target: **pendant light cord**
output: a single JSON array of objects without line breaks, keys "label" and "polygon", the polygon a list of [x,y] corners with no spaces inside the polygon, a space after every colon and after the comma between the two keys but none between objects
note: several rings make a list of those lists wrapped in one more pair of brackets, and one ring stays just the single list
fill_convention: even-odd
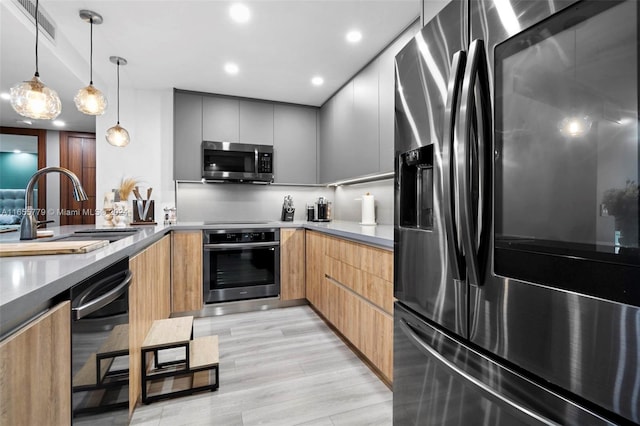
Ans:
[{"label": "pendant light cord", "polygon": [[35,62],[36,67],[35,72],[35,77],[39,77],[38,60],[38,49],[39,29],[38,25],[39,5],[39,0],[36,0],[35,17],[36,33],[35,54]]},{"label": "pendant light cord", "polygon": [[93,17],[91,17],[90,20],[90,85],[93,85],[92,70],[93,47]]},{"label": "pendant light cord", "polygon": [[120,86],[120,77],[119,73],[120,61],[118,58],[117,63],[117,122],[118,126],[120,124],[119,119],[119,106]]}]

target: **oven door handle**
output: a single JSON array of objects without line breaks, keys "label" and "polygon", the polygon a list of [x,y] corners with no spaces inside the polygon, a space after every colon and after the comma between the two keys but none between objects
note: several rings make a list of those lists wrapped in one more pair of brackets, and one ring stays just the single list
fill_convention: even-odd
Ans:
[{"label": "oven door handle", "polygon": [[272,247],[276,248],[279,247],[279,242],[257,242],[253,243],[233,243],[211,244],[204,244],[204,251],[218,251],[234,249],[258,248],[265,247]]},{"label": "oven door handle", "polygon": [[108,292],[95,299],[92,300],[77,307],[72,308],[73,318],[75,320],[79,320],[96,311],[106,306],[118,298],[127,291],[133,276],[130,270],[127,271],[125,276],[121,283]]}]

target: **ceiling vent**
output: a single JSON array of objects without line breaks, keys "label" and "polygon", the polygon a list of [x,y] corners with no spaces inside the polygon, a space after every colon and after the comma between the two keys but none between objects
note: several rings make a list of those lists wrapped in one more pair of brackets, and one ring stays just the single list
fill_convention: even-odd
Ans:
[{"label": "ceiling vent", "polygon": [[[42,5],[39,5],[38,15],[38,23],[44,34],[48,37],[50,41],[55,43],[56,37],[56,27],[52,20],[43,10]],[[35,11],[36,7],[35,0],[13,0],[18,5],[20,10],[31,20],[35,23]]]}]

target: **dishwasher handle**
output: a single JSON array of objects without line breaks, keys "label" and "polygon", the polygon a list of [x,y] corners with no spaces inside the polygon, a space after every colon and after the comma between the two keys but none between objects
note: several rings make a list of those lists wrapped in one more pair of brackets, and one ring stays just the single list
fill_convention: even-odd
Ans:
[{"label": "dishwasher handle", "polygon": [[[127,270],[123,279],[119,284],[109,291],[77,307],[72,307],[72,315],[74,320],[79,320],[102,308],[117,299],[127,291],[133,277],[132,271]],[[96,283],[88,290],[87,295],[94,289],[99,287],[113,277],[106,278],[108,279],[101,280]]]}]

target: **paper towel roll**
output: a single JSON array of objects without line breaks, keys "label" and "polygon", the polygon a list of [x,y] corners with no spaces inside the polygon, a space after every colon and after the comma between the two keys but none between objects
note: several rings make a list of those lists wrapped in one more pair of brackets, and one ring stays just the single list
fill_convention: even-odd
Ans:
[{"label": "paper towel roll", "polygon": [[362,216],[361,225],[376,225],[375,218],[375,207],[374,196],[368,193],[362,196]]}]

